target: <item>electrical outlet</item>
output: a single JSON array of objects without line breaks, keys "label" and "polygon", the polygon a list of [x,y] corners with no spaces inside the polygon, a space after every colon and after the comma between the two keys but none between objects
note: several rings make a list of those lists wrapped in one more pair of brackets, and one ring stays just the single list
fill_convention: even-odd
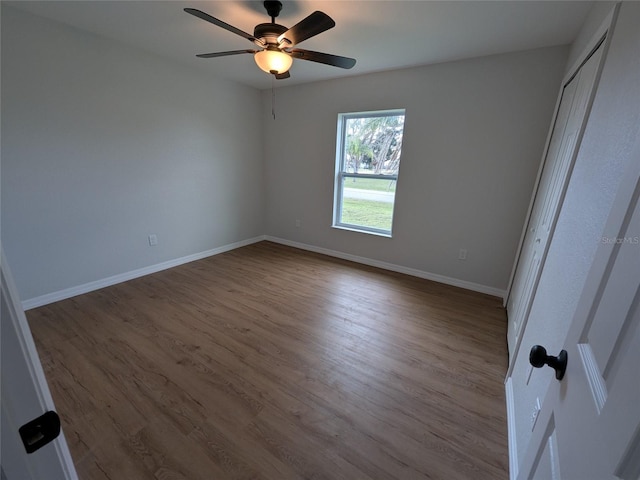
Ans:
[{"label": "electrical outlet", "polygon": [[467,250],[465,249],[460,249],[458,259],[461,260],[466,260],[467,258]]},{"label": "electrical outlet", "polygon": [[295,221],[295,225],[298,229],[301,225],[301,221],[300,219],[296,219]]},{"label": "electrical outlet", "polygon": [[156,234],[150,234],[148,237],[149,245],[152,246],[156,246],[158,243],[158,239]]}]

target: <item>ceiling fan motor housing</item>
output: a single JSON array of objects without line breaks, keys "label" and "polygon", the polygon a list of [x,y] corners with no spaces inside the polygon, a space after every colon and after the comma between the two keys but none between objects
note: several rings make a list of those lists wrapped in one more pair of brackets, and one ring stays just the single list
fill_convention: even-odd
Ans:
[{"label": "ceiling fan motor housing", "polygon": [[278,24],[272,23],[263,23],[256,26],[254,30],[254,38],[263,40],[267,44],[277,45],[278,43],[277,39],[280,35],[288,30],[287,27]]}]

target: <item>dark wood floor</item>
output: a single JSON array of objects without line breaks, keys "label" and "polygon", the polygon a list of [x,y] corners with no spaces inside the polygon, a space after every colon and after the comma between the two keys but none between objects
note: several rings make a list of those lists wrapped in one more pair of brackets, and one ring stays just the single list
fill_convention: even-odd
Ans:
[{"label": "dark wood floor", "polygon": [[80,478],[84,480],[205,479],[346,479],[507,479],[506,417],[503,382],[507,362],[505,313],[498,298],[363,266],[267,242],[263,242],[26,312]]}]

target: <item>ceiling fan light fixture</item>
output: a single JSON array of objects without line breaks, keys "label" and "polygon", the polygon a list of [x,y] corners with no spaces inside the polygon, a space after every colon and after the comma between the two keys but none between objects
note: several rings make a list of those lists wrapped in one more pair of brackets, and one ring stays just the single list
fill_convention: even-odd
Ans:
[{"label": "ceiling fan light fixture", "polygon": [[253,35],[250,34],[204,12],[193,8],[184,8],[185,12],[226,30],[255,44],[261,50],[247,49],[201,54],[195,55],[200,58],[211,58],[242,54],[253,54],[255,62],[262,71],[274,75],[277,80],[290,78],[289,70],[292,65],[294,58],[346,69],[352,68],[356,64],[356,59],[296,48],[292,48],[302,42],[334,27],[336,23],[328,15],[320,11],[315,11],[290,28],[275,23],[275,19],[282,8],[282,2],[278,0],[265,0],[264,5],[271,18],[271,23],[262,23],[255,26]]},{"label": "ceiling fan light fixture", "polygon": [[281,74],[287,72],[290,68],[293,62],[293,58],[287,54],[277,50],[273,50],[265,49],[254,54],[254,60],[260,69],[267,73],[272,73]]}]

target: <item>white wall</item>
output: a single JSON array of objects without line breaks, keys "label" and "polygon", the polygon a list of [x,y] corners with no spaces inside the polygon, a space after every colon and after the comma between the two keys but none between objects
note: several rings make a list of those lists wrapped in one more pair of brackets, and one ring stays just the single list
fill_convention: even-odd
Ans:
[{"label": "white wall", "polygon": [[[549,48],[276,89],[276,120],[271,119],[271,94],[213,79],[117,43],[3,6],[2,97],[2,210],[3,244],[13,266],[23,301],[258,236],[263,234],[472,283],[499,292],[506,287],[568,51],[566,47]],[[331,228],[337,113],[406,107],[407,115],[393,239],[371,236]],[[159,246],[148,247],[147,235],[158,234]],[[468,250],[467,261],[456,260],[460,247]]]},{"label": "white wall", "polygon": [[[266,144],[265,165],[267,196],[267,235],[418,270],[502,290],[506,288],[566,61],[567,47],[555,47],[515,53],[276,89],[276,120],[271,119],[271,91],[263,93]],[[331,228],[337,113],[406,107],[406,119],[392,239]],[[457,260],[460,247],[469,250],[466,262]],[[301,228],[295,228],[295,219],[301,219]]]},{"label": "white wall", "polygon": [[[531,346],[537,344],[544,345],[551,355],[557,355],[562,348],[581,293],[615,196],[627,166],[638,159],[631,158],[631,148],[640,134],[640,37],[637,26],[640,15],[640,3],[630,2],[622,5],[593,105],[545,264],[513,373],[514,417],[518,458],[522,459],[531,438],[530,416],[537,396],[542,401],[549,384],[556,381],[552,370],[547,367],[534,369],[528,384],[529,361],[528,357]],[[580,360],[569,358],[569,363]]]},{"label": "white wall", "polygon": [[[261,116],[260,93],[256,90],[217,80],[108,40],[3,6],[2,14],[2,242],[13,269],[22,300],[44,295],[264,234]],[[150,248],[147,235],[157,233],[159,245]]]}]

